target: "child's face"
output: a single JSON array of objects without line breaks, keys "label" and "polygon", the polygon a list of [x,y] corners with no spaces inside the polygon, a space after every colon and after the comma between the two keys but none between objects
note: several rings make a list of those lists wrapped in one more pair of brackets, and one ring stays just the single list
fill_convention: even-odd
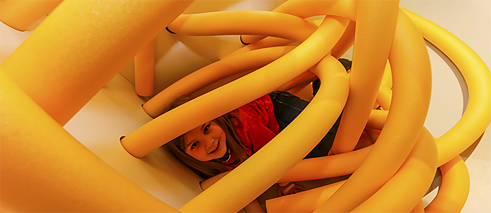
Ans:
[{"label": "child's face", "polygon": [[210,121],[188,132],[183,135],[185,144],[185,152],[192,157],[200,161],[209,161],[215,159],[221,158],[226,154],[227,150],[226,141],[226,137],[225,133],[222,128],[212,121]]}]

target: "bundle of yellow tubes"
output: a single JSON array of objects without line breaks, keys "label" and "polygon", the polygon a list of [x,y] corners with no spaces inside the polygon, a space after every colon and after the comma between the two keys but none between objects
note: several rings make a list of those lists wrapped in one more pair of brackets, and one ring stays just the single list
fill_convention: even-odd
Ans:
[{"label": "bundle of yellow tubes", "polygon": [[[20,47],[0,65],[1,137],[1,205],[3,210],[29,212],[118,212],[122,211],[187,212],[237,212],[277,182],[309,180],[352,174],[347,180],[296,194],[266,201],[268,212],[459,212],[465,203],[469,189],[469,177],[466,167],[459,154],[477,140],[491,121],[491,73],[482,60],[465,44],[447,31],[427,20],[400,7],[398,0],[341,0],[311,1],[289,0],[272,11],[232,11],[185,15],[180,14],[193,2],[176,0],[158,1],[139,0],[129,1],[62,1],[23,1],[3,0],[0,14],[2,22],[19,30],[33,23],[38,15],[57,7]],[[194,35],[243,35],[242,40],[250,44],[181,80],[163,94],[157,94],[144,105],[145,111],[155,119],[121,139],[122,146],[133,156],[142,157],[177,136],[205,122],[279,88],[292,87],[316,76],[325,82],[304,112],[266,146],[212,186],[180,208],[175,209],[152,196],[125,178],[91,152],[62,128],[128,61],[135,57],[138,93],[151,97],[153,87],[141,87],[152,80],[152,39],[165,28],[177,34]],[[432,43],[448,56],[461,72],[468,86],[469,100],[467,109],[459,122],[441,138],[435,138],[423,127],[430,100],[431,77],[430,64],[424,38]],[[230,74],[253,68],[258,69],[245,76],[205,94],[174,110],[159,116],[164,105],[180,94],[191,93]],[[338,134],[329,157],[301,160],[330,128],[344,109]],[[422,199],[430,185],[439,166],[442,172],[442,185],[435,199],[425,209]],[[337,60],[354,44],[353,69],[348,76]],[[354,150],[366,127],[380,133],[373,136],[374,144],[362,149]],[[305,18],[320,15],[327,15],[319,26],[309,22]],[[226,68],[229,63],[237,64],[234,71]],[[217,100],[228,99],[227,104],[216,105]],[[263,160],[272,155],[276,156],[274,162]],[[297,47],[283,46],[293,42],[299,43]],[[384,110],[373,110],[374,104],[380,105]]]}]

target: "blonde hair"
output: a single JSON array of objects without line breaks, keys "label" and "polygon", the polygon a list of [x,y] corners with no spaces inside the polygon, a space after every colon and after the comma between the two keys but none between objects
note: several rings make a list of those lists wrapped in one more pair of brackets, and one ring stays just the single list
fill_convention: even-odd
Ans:
[{"label": "blonde hair", "polygon": [[[164,145],[174,157],[201,177],[206,179],[232,169],[230,166],[224,165],[218,161],[200,161],[192,157],[185,152],[185,144],[183,135],[181,135]],[[231,156],[232,155],[240,164],[248,158],[242,140],[235,130],[235,125],[240,125],[239,119],[228,113],[213,120],[212,121],[222,128],[226,135],[226,143]],[[169,105],[166,110],[166,112],[190,100],[190,97],[181,97]]]}]

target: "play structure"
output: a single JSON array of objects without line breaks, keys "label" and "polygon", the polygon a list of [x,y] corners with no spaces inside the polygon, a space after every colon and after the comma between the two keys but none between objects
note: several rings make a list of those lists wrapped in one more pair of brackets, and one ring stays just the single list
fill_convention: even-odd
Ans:
[{"label": "play structure", "polygon": [[[0,65],[1,137],[1,211],[39,212],[237,212],[276,183],[315,180],[349,176],[339,181],[292,195],[265,200],[267,212],[460,212],[466,203],[472,179],[461,155],[477,144],[490,144],[485,133],[491,120],[491,72],[481,57],[463,41],[442,27],[404,7],[398,0],[308,0],[268,1],[267,9],[219,9],[207,6],[208,1],[152,0],[117,1],[29,1],[3,0],[0,6],[0,17],[7,31],[33,31]],[[312,101],[302,114],[263,148],[208,189],[201,192],[198,184],[200,179],[166,154],[160,147],[174,138],[200,125],[277,89],[290,91]],[[433,73],[428,45],[433,45],[460,73],[466,89],[465,110],[452,127],[437,136],[426,124],[432,101]],[[342,111],[341,123],[330,156],[302,160],[331,127]],[[183,105],[162,115],[163,108],[177,97],[194,93],[203,94]],[[178,74],[167,78],[156,72],[159,56],[176,57],[163,66],[170,67]],[[188,46],[194,54],[187,58],[172,54],[171,43],[178,40]],[[240,42],[222,48],[209,38],[231,35]],[[321,87],[316,97],[306,96],[311,80],[321,79]],[[429,202],[423,201],[437,176],[441,183],[436,195]],[[348,74],[338,61],[339,57],[349,57],[354,63]],[[196,54],[204,51],[205,60],[196,60]],[[238,4],[242,1],[222,1],[223,5]]]}]

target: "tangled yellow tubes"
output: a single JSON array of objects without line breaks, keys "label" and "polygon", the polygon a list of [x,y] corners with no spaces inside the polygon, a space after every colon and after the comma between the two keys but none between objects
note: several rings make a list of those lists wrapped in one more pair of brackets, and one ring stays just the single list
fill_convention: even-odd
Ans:
[{"label": "tangled yellow tubes", "polygon": [[[353,173],[348,180],[293,196],[268,201],[269,211],[362,212],[405,212],[422,210],[421,199],[432,181],[436,168],[440,165],[443,175],[442,188],[433,202],[426,208],[426,212],[460,211],[468,194],[468,177],[465,165],[458,155],[481,135],[491,121],[491,75],[488,68],[474,52],[454,36],[425,19],[398,7],[398,1],[385,0],[287,1],[272,12],[233,11],[179,16],[192,1],[144,1],[127,2],[105,1],[64,1],[50,16],[0,67],[1,115],[2,143],[1,204],[12,211],[86,211],[237,212],[276,182],[324,178]],[[143,107],[155,119],[122,139],[121,143],[130,154],[140,158],[182,133],[282,86],[311,69],[323,82],[321,89],[303,113],[270,143],[214,185],[177,210],[156,199],[127,180],[94,155],[69,134],[61,128],[123,65],[140,51],[165,27],[176,33],[188,33],[192,35],[241,34],[250,45],[195,73],[194,79],[204,79],[193,87],[186,87],[192,76],[163,91],[169,95],[191,92],[229,74],[219,73],[209,74],[218,68],[231,73],[253,67],[263,67],[161,116],[161,106],[170,100],[159,100],[158,94]],[[431,81],[429,61],[423,37],[443,51],[461,71],[469,89],[469,105],[463,117],[451,131],[435,140],[423,125],[428,110]],[[331,156],[315,159],[301,160],[332,125],[344,108],[343,122]],[[360,150],[353,151],[366,123],[368,128],[382,129],[375,144]],[[336,59],[354,42],[355,49],[351,74],[346,74]],[[253,63],[230,69],[225,66],[247,56]],[[318,27],[303,19],[315,15],[328,15]],[[383,82],[387,59],[390,64],[392,83]],[[331,169],[329,163],[346,163],[345,170],[322,172]],[[245,25],[219,25],[224,21],[239,17]],[[211,28],[199,29],[197,23],[210,18]],[[371,111],[376,99],[385,111]],[[290,205],[291,209],[281,209],[280,203],[287,201]],[[288,23],[295,23],[296,32],[285,28]],[[282,47],[293,41],[300,43],[298,47]],[[302,199],[320,198],[314,203],[303,203]],[[60,186],[71,189],[68,195],[59,190]],[[319,170],[307,170],[314,165],[327,167]],[[127,29],[120,26],[140,20]],[[50,37],[55,33],[64,35],[62,39]],[[448,206],[449,199],[457,200],[454,206]],[[259,36],[255,34],[282,37],[276,38]],[[249,50],[272,46],[282,46],[265,49]],[[277,30],[272,23],[282,23]],[[271,19],[260,24],[265,16]],[[84,50],[75,55],[74,50]],[[265,161],[273,156],[275,161]],[[81,15],[73,17],[74,12]]]}]

